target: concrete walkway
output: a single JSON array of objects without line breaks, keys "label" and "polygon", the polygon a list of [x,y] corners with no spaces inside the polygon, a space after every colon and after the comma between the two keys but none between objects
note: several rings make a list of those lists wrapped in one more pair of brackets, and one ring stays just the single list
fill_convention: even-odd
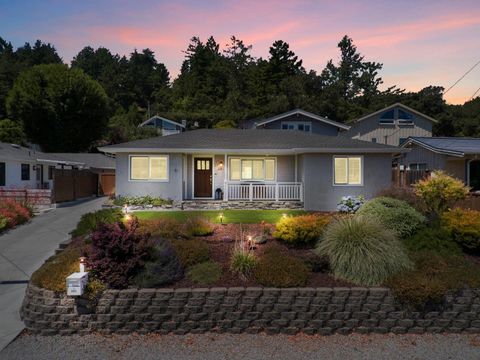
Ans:
[{"label": "concrete walkway", "polygon": [[27,283],[32,273],[42,265],[44,261],[52,255],[59,244],[69,238],[69,232],[74,229],[82,214],[100,209],[105,200],[104,198],[99,198],[56,209],[33,218],[31,222],[10,231],[0,236],[0,350],[4,348],[24,327],[19,315],[19,311],[24,295]]}]

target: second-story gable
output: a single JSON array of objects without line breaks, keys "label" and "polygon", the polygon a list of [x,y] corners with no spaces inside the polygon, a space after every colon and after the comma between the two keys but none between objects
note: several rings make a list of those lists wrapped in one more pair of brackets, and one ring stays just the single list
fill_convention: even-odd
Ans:
[{"label": "second-story gable", "polygon": [[185,131],[186,125],[184,121],[182,123],[178,123],[172,120],[168,119],[156,115],[141,123],[138,127],[154,128],[158,129],[159,133],[163,136],[175,134]]},{"label": "second-story gable", "polygon": [[390,106],[355,120],[351,125],[350,130],[345,134],[350,137],[356,139],[373,142],[396,146],[400,146],[406,141],[408,137],[432,137],[432,127],[436,120],[409,107],[399,103],[397,103]]}]

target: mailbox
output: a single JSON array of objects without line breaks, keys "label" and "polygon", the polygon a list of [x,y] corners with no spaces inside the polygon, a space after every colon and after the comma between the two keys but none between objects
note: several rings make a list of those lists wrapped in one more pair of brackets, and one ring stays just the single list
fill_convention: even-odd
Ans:
[{"label": "mailbox", "polygon": [[88,272],[75,272],[68,276],[66,279],[67,295],[70,296],[79,296],[83,295],[84,289],[87,283],[88,279]]}]

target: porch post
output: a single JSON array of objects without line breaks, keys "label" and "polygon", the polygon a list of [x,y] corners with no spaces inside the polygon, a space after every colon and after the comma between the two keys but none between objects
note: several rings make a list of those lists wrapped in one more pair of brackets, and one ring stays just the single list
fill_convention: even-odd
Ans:
[{"label": "porch post", "polygon": [[295,182],[299,181],[297,179],[297,154],[295,154]]},{"label": "porch post", "polygon": [[251,182],[249,185],[249,200],[252,201],[253,201],[253,185]]},{"label": "porch post", "polygon": [[279,185],[277,181],[275,184],[275,201],[279,201]]},{"label": "porch post", "polygon": [[226,152],[224,155],[224,198],[223,196],[224,201],[228,201],[228,160]]},{"label": "porch post", "polygon": [[300,201],[302,202],[304,201],[303,186],[303,182],[301,182],[300,185]]}]

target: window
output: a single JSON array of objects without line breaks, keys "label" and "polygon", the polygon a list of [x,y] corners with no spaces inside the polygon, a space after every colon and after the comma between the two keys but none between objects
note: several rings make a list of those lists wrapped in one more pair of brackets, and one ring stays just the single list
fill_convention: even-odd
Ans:
[{"label": "window", "polygon": [[168,156],[130,156],[130,180],[139,180],[168,181]]},{"label": "window", "polygon": [[417,170],[426,171],[427,169],[427,164],[425,163],[411,163],[409,166],[410,170]]},{"label": "window", "polygon": [[55,166],[49,166],[48,169],[48,180],[53,180],[55,168]]},{"label": "window", "polygon": [[28,164],[21,164],[21,179],[22,181],[26,181],[30,180],[30,165]]},{"label": "window", "polygon": [[413,124],[413,122],[414,116],[410,113],[401,109],[398,109],[398,118],[399,122],[409,123]]},{"label": "window", "polygon": [[263,159],[253,158],[231,158],[230,160],[229,173],[231,182],[232,181],[250,180],[253,181],[274,181],[276,172],[275,167],[275,159],[271,159],[267,158]]},{"label": "window", "polygon": [[281,127],[282,130],[296,130],[308,132],[311,132],[311,123],[309,122],[282,122]]},{"label": "window", "polygon": [[362,157],[358,156],[334,156],[334,185],[362,185],[362,165]]},{"label": "window", "polygon": [[372,138],[371,141],[373,143],[377,143],[377,138]]},{"label": "window", "polygon": [[394,109],[387,111],[382,114],[381,114],[380,118],[379,123],[383,125],[394,125],[395,121],[395,116]]},{"label": "window", "polygon": [[6,184],[6,164],[4,162],[0,162],[0,186],[5,186]]}]

